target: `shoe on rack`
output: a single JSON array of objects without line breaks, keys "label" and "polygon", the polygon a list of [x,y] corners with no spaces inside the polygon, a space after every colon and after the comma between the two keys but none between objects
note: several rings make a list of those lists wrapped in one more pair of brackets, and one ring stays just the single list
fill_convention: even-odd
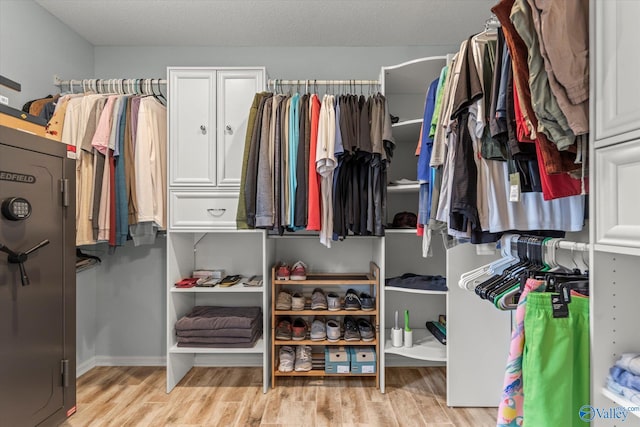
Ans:
[{"label": "shoe on rack", "polygon": [[339,341],[341,336],[340,325],[338,321],[334,319],[330,319],[326,321],[327,341],[335,342]]},{"label": "shoe on rack", "polygon": [[375,310],[375,298],[370,295],[370,294],[363,292],[359,295],[361,306],[361,310],[366,311],[371,311]]},{"label": "shoe on rack", "polygon": [[324,319],[316,318],[312,323],[311,328],[310,339],[313,341],[321,341],[327,339],[326,327]]},{"label": "shoe on rack", "polygon": [[287,316],[280,319],[278,322],[276,329],[276,333],[275,340],[283,340],[287,341],[292,339],[292,325],[291,318]]},{"label": "shoe on rack", "polygon": [[351,316],[345,316],[344,321],[344,337],[345,341],[360,341],[361,337],[356,320]]},{"label": "shoe on rack", "polygon": [[305,296],[298,292],[294,292],[292,296],[291,309],[295,311],[300,311],[304,310],[305,300]]},{"label": "shoe on rack", "polygon": [[363,318],[358,318],[357,323],[358,328],[362,341],[373,341],[375,338],[375,334],[373,326],[368,320]]},{"label": "shoe on rack", "polygon": [[276,303],[276,310],[291,310],[292,306],[292,297],[291,293],[287,290],[284,290],[284,289],[279,292]]},{"label": "shoe on rack", "polygon": [[328,310],[331,311],[339,311],[341,308],[340,298],[338,294],[334,292],[329,292],[327,295],[327,300]]},{"label": "shoe on rack", "polygon": [[290,278],[291,272],[289,266],[285,263],[281,263],[279,267],[277,268],[276,273],[276,279],[279,280],[290,280]]},{"label": "shoe on rack", "polygon": [[278,371],[283,372],[291,372],[294,370],[295,356],[295,352],[293,347],[289,346],[282,346],[279,350],[279,362]]},{"label": "shoe on rack", "polygon": [[305,320],[299,317],[293,321],[292,330],[292,340],[300,341],[306,339],[307,332],[308,326]]},{"label": "shoe on rack", "polygon": [[354,289],[348,289],[345,296],[344,305],[345,310],[361,310],[361,303],[360,299],[358,295]]},{"label": "shoe on rack", "polygon": [[306,273],[307,267],[305,263],[301,261],[297,261],[292,267],[290,271],[290,279],[293,280],[306,280]]},{"label": "shoe on rack", "polygon": [[315,288],[312,294],[311,303],[311,310],[327,310],[327,300],[324,291],[320,288]]},{"label": "shoe on rack", "polygon": [[305,345],[300,345],[296,347],[295,362],[295,371],[299,372],[311,371],[312,367],[312,350],[311,346]]}]

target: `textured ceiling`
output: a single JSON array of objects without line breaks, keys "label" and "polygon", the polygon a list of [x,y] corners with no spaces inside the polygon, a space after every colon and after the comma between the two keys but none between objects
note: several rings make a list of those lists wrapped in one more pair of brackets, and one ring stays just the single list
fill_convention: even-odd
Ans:
[{"label": "textured ceiling", "polygon": [[95,46],[400,46],[455,45],[472,33],[482,30],[496,0],[221,0],[37,0],[35,1]]}]

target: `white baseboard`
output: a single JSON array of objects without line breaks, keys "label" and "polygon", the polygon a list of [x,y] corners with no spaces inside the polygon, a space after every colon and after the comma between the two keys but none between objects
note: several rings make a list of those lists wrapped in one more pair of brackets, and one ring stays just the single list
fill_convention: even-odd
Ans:
[{"label": "white baseboard", "polygon": [[95,366],[166,366],[166,356],[95,356]]},{"label": "white baseboard", "polygon": [[76,366],[76,378],[78,378],[93,368],[97,366],[96,363],[96,359],[97,358],[93,357],[81,363]]},{"label": "white baseboard", "polygon": [[78,378],[95,367],[100,366],[166,366],[166,357],[162,356],[155,356],[147,357],[137,356],[133,357],[123,356],[95,356],[77,365],[76,370],[76,378]]}]

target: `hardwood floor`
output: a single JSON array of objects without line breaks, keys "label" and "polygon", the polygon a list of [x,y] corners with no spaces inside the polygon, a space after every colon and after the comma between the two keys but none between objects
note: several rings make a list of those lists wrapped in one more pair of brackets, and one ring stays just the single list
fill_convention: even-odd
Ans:
[{"label": "hardwood floor", "polygon": [[262,370],[258,368],[193,368],[170,394],[165,393],[165,369],[161,367],[97,367],[80,377],[77,384],[77,412],[62,425],[66,427],[109,426],[271,426],[363,426],[476,427],[495,426],[497,412],[496,408],[450,408],[446,406],[446,368],[387,368],[387,393],[381,394],[375,387],[373,378],[279,378],[277,387],[266,394],[262,393]]}]

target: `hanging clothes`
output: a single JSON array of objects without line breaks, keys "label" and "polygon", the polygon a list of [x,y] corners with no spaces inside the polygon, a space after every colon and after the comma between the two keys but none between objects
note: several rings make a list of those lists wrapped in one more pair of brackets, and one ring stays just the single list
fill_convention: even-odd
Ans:
[{"label": "hanging clothes", "polygon": [[273,230],[280,234],[300,230],[319,231],[321,243],[330,248],[332,240],[342,240],[348,235],[384,235],[384,217],[386,213],[386,168],[390,161],[395,143],[391,134],[391,125],[385,98],[379,94],[369,96],[348,94],[337,96],[326,94],[321,98],[316,94],[296,94],[290,96],[281,94],[265,94],[263,98],[256,95],[252,109],[256,109],[256,118],[247,130],[241,188],[237,222],[240,226]]},{"label": "hanging clothes", "polygon": [[106,241],[112,247],[121,246],[132,238],[135,244],[153,243],[157,231],[166,229],[166,106],[154,96],[88,93],[60,96],[46,129],[47,136],[76,147],[76,246],[89,245]]}]

